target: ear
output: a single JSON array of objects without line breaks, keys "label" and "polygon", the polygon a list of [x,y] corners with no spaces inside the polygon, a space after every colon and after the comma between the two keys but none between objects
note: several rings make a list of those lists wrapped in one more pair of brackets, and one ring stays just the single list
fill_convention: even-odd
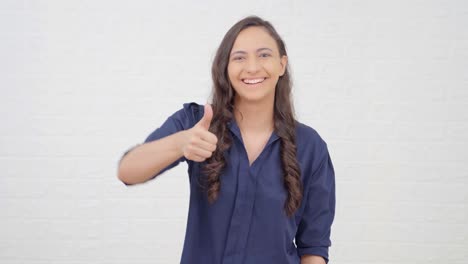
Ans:
[{"label": "ear", "polygon": [[285,55],[283,55],[280,60],[280,63],[282,67],[280,76],[283,76],[286,70],[287,65],[288,61],[288,57]]}]

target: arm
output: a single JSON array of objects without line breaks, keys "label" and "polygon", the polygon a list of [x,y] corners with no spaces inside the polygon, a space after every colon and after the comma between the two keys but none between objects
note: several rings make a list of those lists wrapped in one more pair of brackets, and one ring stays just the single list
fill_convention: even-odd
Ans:
[{"label": "arm", "polygon": [[305,206],[304,212],[301,219],[296,236],[296,242],[298,253],[301,258],[302,264],[309,263],[328,263],[328,249],[331,245],[331,227],[333,222],[335,211],[335,178],[333,165],[327,149],[325,148],[321,155],[320,163],[312,170],[310,181],[305,188],[304,200]]},{"label": "arm", "polygon": [[[119,160],[118,177],[120,181],[127,185],[131,185],[145,182],[174,167],[181,162],[190,160],[197,162],[201,162],[210,157],[216,148],[217,141],[217,137],[209,131],[211,120],[213,115],[211,105],[205,105],[201,119],[197,118],[199,115],[199,106],[195,103],[186,103],[184,108],[176,112],[164,122],[161,127],[157,129],[148,136],[143,144],[139,144],[124,153],[123,157]],[[195,120],[199,122],[194,124]]]},{"label": "arm", "polygon": [[301,264],[326,264],[325,259],[324,261],[323,257],[314,255],[303,255],[301,259]]},{"label": "arm", "polygon": [[182,145],[183,144],[186,131],[181,131],[157,140],[139,145],[132,149],[124,155],[119,163],[118,174],[118,179],[126,184],[134,184],[146,182],[152,178],[162,170],[183,156]]}]

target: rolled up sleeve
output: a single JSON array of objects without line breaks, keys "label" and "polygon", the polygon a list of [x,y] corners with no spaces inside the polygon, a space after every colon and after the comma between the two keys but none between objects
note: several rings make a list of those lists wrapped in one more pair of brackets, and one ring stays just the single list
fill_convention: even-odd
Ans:
[{"label": "rolled up sleeve", "polygon": [[308,184],[305,199],[305,208],[298,229],[295,239],[299,256],[308,255],[315,255],[322,256],[328,264],[329,259],[328,250],[331,245],[330,234],[331,236],[331,227],[334,219],[335,211],[335,177],[334,168],[327,149],[317,169],[313,172],[311,180]]}]

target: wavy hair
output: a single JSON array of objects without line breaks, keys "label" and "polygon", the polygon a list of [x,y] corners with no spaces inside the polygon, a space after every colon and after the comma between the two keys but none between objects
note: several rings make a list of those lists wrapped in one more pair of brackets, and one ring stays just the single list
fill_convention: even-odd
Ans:
[{"label": "wavy hair", "polygon": [[[270,23],[256,16],[250,16],[241,20],[231,27],[225,35],[218,48],[212,66],[212,75],[213,85],[211,95],[212,99],[213,117],[209,130],[218,137],[217,147],[210,158],[205,160],[202,170],[205,177],[203,187],[207,190],[208,201],[212,203],[217,200],[221,185],[220,178],[227,162],[223,153],[232,145],[232,137],[228,128],[227,124],[233,117],[235,91],[230,83],[227,71],[230,53],[234,43],[239,33],[246,28],[255,26],[263,27],[276,42],[281,57],[287,54],[284,42]],[[274,110],[274,128],[281,141],[281,161],[284,186],[288,194],[284,205],[284,209],[288,217],[292,216],[301,203],[303,193],[299,165],[296,156],[296,139],[295,134],[296,122],[291,95],[292,83],[289,72],[289,64],[287,64],[285,73],[280,76],[275,89]]]}]

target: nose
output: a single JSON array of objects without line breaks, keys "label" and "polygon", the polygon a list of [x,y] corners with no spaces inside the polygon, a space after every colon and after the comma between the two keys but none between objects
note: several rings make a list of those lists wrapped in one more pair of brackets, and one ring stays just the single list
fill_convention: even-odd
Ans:
[{"label": "nose", "polygon": [[257,72],[260,68],[261,67],[259,62],[255,56],[254,58],[247,59],[246,67],[246,71],[249,73],[253,73]]}]

